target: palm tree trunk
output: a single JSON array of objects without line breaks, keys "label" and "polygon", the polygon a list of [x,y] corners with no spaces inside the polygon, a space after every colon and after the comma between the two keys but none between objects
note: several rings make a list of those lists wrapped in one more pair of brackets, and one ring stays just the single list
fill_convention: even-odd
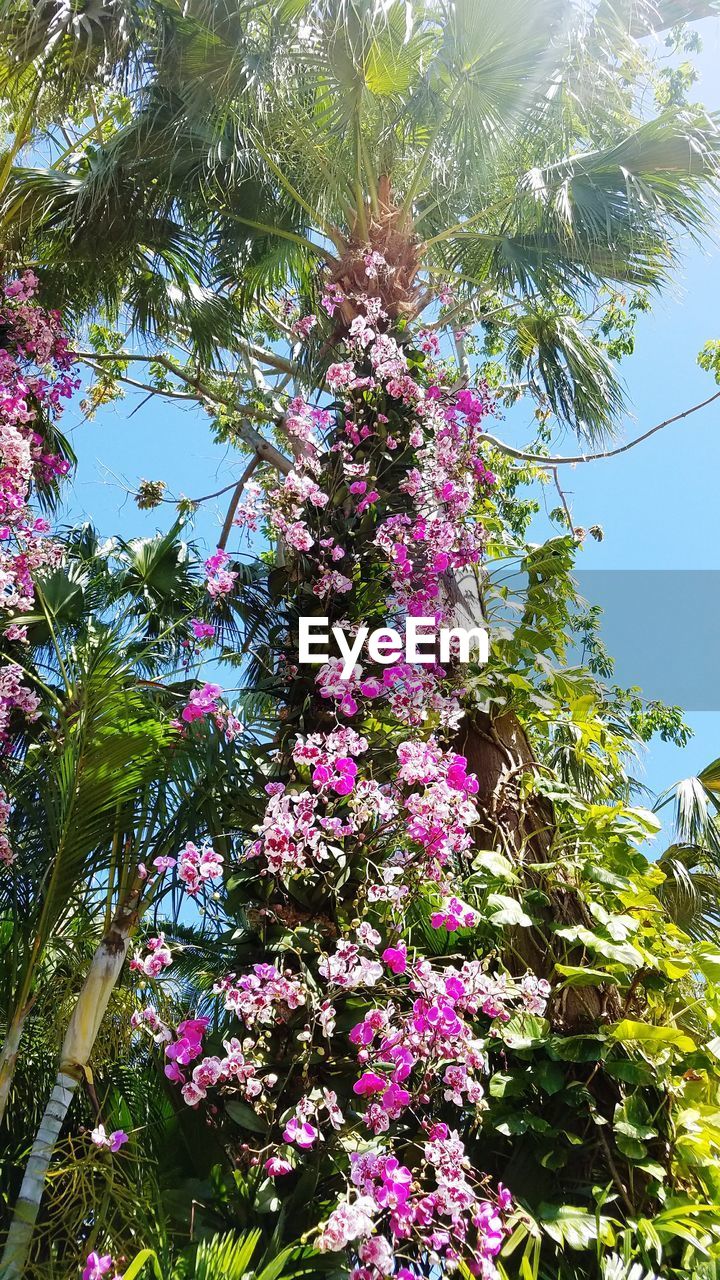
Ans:
[{"label": "palm tree trunk", "polygon": [[26,1019],[32,1005],[31,1001],[17,1007],[10,1022],[0,1054],[0,1126],[2,1123],[14,1075],[20,1043]]},{"label": "palm tree trunk", "polygon": [[[537,794],[522,801],[518,785],[522,774],[533,770],[538,764],[521,722],[510,708],[495,716],[485,712],[476,712],[464,720],[453,746],[467,758],[468,768],[479,779],[476,800],[484,833],[491,845],[518,857],[519,862],[529,861],[536,869],[525,873],[526,885],[542,890],[550,901],[541,913],[543,930],[520,928],[508,931],[509,950],[504,959],[511,971],[533,970],[537,976],[553,981],[555,965],[547,944],[547,933],[555,924],[593,926],[592,919],[583,900],[571,883],[562,884],[562,874],[556,870],[550,885],[539,869],[546,863],[552,866],[552,846],[555,834],[555,817],[552,802]],[[559,999],[554,995],[548,1012],[555,1029],[571,1035],[620,1018],[620,1003],[615,987],[565,988]],[[474,627],[486,624],[481,591],[474,570],[456,577],[449,574],[445,582],[452,605],[454,626]],[[565,957],[571,962],[583,964],[582,951],[576,956]]]},{"label": "palm tree trunk", "polygon": [[94,955],[65,1034],[55,1085],[36,1134],[9,1229],[0,1269],[1,1280],[21,1280],[24,1273],[43,1194],[46,1176],[61,1130],[78,1084],[84,1076],[111,995],[120,975],[128,949],[130,934],[137,917],[136,901],[124,904],[117,910],[110,927]]}]

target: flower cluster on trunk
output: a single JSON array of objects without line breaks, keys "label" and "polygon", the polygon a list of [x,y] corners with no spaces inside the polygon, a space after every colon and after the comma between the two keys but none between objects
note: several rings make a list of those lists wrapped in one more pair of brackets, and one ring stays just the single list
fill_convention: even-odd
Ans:
[{"label": "flower cluster on trunk", "polygon": [[[463,717],[466,693],[457,663],[412,665],[401,658],[359,666],[344,680],[338,658],[310,674],[299,667],[292,636],[300,607],[288,588],[289,646],[284,656],[290,726],[296,688],[303,691],[310,731],[282,734],[277,776],[268,783],[266,813],[241,858],[279,903],[300,885],[325,889],[336,921],[334,943],[310,957],[298,953],[218,979],[214,990],[237,1033],[223,1042],[224,1054],[205,1052],[206,1019],[187,1019],[173,1032],[149,1008],[137,1020],[165,1048],[166,1072],[190,1107],[239,1095],[267,1125],[268,1141],[245,1145],[249,1164],[263,1169],[279,1188],[322,1143],[333,1150],[335,1166],[345,1170],[337,1201],[315,1241],[322,1250],[348,1250],[355,1280],[417,1276],[419,1267],[463,1260],[473,1273],[491,1279],[513,1201],[475,1168],[458,1129],[482,1115],[488,1049],[501,1023],[517,1011],[543,1012],[549,988],[530,973],[517,979],[480,961],[431,960],[404,938],[407,903],[418,894],[432,901],[431,927],[450,933],[475,927],[475,913],[457,897],[457,873],[473,847],[478,782],[450,743]],[[392,333],[377,298],[354,298],[355,318],[325,381],[337,398],[334,411],[293,399],[283,424],[296,456],[293,470],[264,493],[254,485],[234,514],[237,528],[254,531],[261,520],[288,548],[306,593],[352,636],[360,624],[364,583],[376,585],[373,607],[389,623],[430,616],[437,626],[453,624],[453,574],[472,572],[482,556],[484,535],[476,510],[496,480],[482,457],[482,421],[493,408],[487,389],[456,388],[426,354]],[[208,589],[214,599],[235,587],[224,551],[208,559]],[[356,1061],[341,1098],[335,1062]],[[289,1077],[277,1066],[291,1041],[296,1047]],[[341,887],[351,873],[355,900],[345,904]],[[336,285],[326,301],[329,312],[341,301]]]},{"label": "flower cluster on trunk", "polygon": [[[64,401],[76,391],[80,381],[72,374],[73,356],[58,312],[45,310],[35,299],[38,279],[30,270],[0,289],[0,608],[4,617],[0,623],[5,641],[20,654],[27,641],[27,627],[16,620],[32,610],[35,597],[33,577],[59,563],[60,549],[48,536],[49,524],[31,507],[32,490],[53,488],[69,471],[69,463],[47,441],[61,415]],[[18,715],[30,722],[38,716],[39,697],[26,683],[20,662],[6,662],[0,669],[0,752],[7,752]],[[11,864],[13,853],[5,833],[9,809],[6,793],[0,789],[0,863]]]}]

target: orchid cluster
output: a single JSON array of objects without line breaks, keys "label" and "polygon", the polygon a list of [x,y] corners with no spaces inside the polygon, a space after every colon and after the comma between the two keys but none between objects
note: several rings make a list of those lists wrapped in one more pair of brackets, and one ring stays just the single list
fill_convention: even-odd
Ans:
[{"label": "orchid cluster", "polygon": [[10,663],[0,668],[0,748],[9,742],[12,718],[15,712],[20,712],[28,724],[39,718],[40,697],[24,683],[24,672],[17,663]]},{"label": "orchid cluster", "polygon": [[116,1130],[108,1134],[103,1124],[99,1123],[91,1132],[90,1136],[91,1140],[95,1146],[109,1150],[113,1154],[117,1153],[125,1143],[129,1141],[128,1135],[122,1130]]},{"label": "orchid cluster", "polygon": [[256,1041],[250,1036],[228,1038],[223,1043],[224,1055],[203,1055],[203,1040],[209,1025],[209,1019],[202,1017],[182,1020],[174,1031],[163,1021],[151,1006],[133,1014],[131,1022],[133,1027],[151,1036],[155,1043],[163,1045],[166,1062],[164,1070],[167,1079],[182,1086],[182,1097],[187,1106],[196,1107],[208,1094],[208,1090],[216,1086],[225,1086],[235,1097],[238,1093],[255,1105],[259,1105],[277,1082],[277,1075],[267,1070],[267,1065],[255,1055]]},{"label": "orchid cluster", "polygon": [[205,563],[206,575],[205,588],[213,600],[228,594],[234,589],[237,578],[237,573],[227,568],[230,558],[227,552],[219,548]]},{"label": "orchid cluster", "polygon": [[[465,758],[442,748],[434,736],[428,739],[409,739],[398,745],[395,781],[381,786],[370,777],[356,758],[368,753],[368,740],[347,725],[326,734],[297,739],[291,754],[300,776],[292,790],[281,783],[268,783],[270,798],[257,840],[247,849],[246,857],[261,859],[261,874],[272,874],[285,881],[328,868],[340,841],[345,847],[360,839],[369,848],[378,833],[405,836],[404,844],[397,844],[383,870],[394,874],[367,881],[370,901],[397,901],[399,888],[394,882],[402,875],[405,885],[434,882],[448,901],[433,916],[433,927],[468,928],[475,923],[473,912],[458,901],[452,890],[452,870],[458,858],[472,848],[471,831],[479,816],[473,798],[478,782],[467,770]],[[301,787],[302,773],[310,773],[309,786]]]},{"label": "orchid cluster", "polygon": [[[244,727],[227,705],[221,700],[223,692],[220,686],[213,683],[206,683],[191,691],[187,702],[180,714],[180,718],[173,721],[173,726],[183,732],[187,731],[186,726],[211,717],[218,731],[224,734],[227,741],[232,742],[243,732]],[[206,624],[195,624],[199,627],[209,626],[209,630],[203,632],[203,638],[214,633],[214,628]]]},{"label": "orchid cluster", "polygon": [[196,897],[202,887],[221,878],[223,873],[223,855],[213,849],[207,842],[198,848],[193,841],[188,841],[178,857],[178,876],[189,896]]},{"label": "orchid cluster", "polygon": [[224,1085],[232,1090],[233,1095],[239,1094],[254,1105],[259,1106],[264,1099],[266,1090],[271,1089],[277,1082],[277,1075],[266,1070],[264,1075],[259,1074],[262,1065],[252,1060],[252,1052],[254,1045],[250,1037],[241,1041],[235,1037],[223,1042],[224,1055],[205,1056],[191,1070],[189,1080],[181,1067],[189,1065],[202,1051],[201,1045],[187,1034],[187,1024],[183,1023],[184,1033],[178,1042],[165,1048],[169,1062],[165,1069],[166,1076],[174,1082],[182,1083],[182,1098],[188,1106],[195,1107],[206,1097],[210,1088],[217,1085]]},{"label": "orchid cluster", "polygon": [[173,963],[171,950],[165,940],[165,936],[162,932],[156,936],[149,938],[146,943],[148,953],[144,956],[138,952],[130,961],[130,968],[143,974],[149,978],[157,978],[165,969],[170,967]]},{"label": "orchid cluster", "polygon": [[[191,1108],[199,1105],[215,1087],[228,1097],[240,1096],[279,1128],[278,1140],[262,1162],[267,1175],[276,1180],[294,1172],[298,1158],[352,1122],[340,1106],[336,1092],[325,1086],[311,1090],[289,1110],[281,1111],[275,1094],[279,1074],[263,1029],[294,1031],[299,1017],[304,1022],[295,1039],[306,1046],[309,1061],[316,1035],[327,1042],[337,1036],[335,1003],[361,988],[382,990],[382,1001],[351,1029],[348,1039],[356,1049],[359,1073],[353,1087],[352,1118],[364,1126],[375,1146],[362,1145],[350,1157],[350,1195],[339,1203],[320,1233],[317,1246],[322,1250],[352,1248],[357,1255],[356,1280],[376,1280],[396,1272],[409,1242],[432,1260],[451,1262],[470,1251],[475,1275],[493,1277],[492,1261],[505,1238],[504,1217],[512,1203],[502,1186],[495,1197],[482,1190],[457,1133],[431,1115],[435,1103],[482,1109],[483,1091],[480,1076],[487,1071],[487,1047],[500,1025],[519,1010],[542,1014],[550,986],[529,974],[520,980],[487,973],[479,961],[467,961],[459,967],[418,960],[409,965],[405,945],[386,946],[380,957],[381,933],[365,921],[358,927],[356,940],[342,939],[319,961],[318,972],[325,981],[326,999],[292,970],[258,963],[246,975],[224,977],[214,988],[227,1010],[244,1025],[243,1035],[223,1040],[224,1055],[202,1053],[208,1018],[185,1020],[174,1033],[149,1009],[136,1016],[135,1026],[144,1026],[165,1048],[167,1078],[181,1085],[183,1099]],[[420,1166],[410,1171],[392,1153],[390,1133],[396,1121],[409,1114],[420,1116],[427,1137]],[[385,978],[388,972],[404,980],[390,989]]]},{"label": "orchid cluster", "polygon": [[[482,1103],[483,1089],[478,1076],[488,1069],[484,1041],[473,1030],[479,1016],[503,1023],[518,1009],[542,1014],[550,991],[548,984],[528,973],[519,983],[501,975],[489,975],[478,961],[466,961],[459,969],[452,964],[440,970],[426,960],[418,960],[411,970],[406,992],[415,997],[409,1008],[402,1009],[398,996],[386,1005],[370,1009],[349,1034],[364,1070],[352,1088],[356,1096],[369,1100],[363,1123],[375,1134],[386,1131],[409,1107],[427,1107],[435,1090],[456,1106]],[[404,948],[388,948],[383,953],[384,961],[395,975],[406,972]]]},{"label": "orchid cluster", "polygon": [[241,500],[238,504],[233,520],[233,527],[246,531],[248,535],[258,531],[265,513],[263,494],[260,485],[251,480],[246,482]]},{"label": "orchid cluster", "polygon": [[[75,391],[80,381],[72,375],[73,356],[58,313],[41,308],[34,299],[39,280],[30,270],[0,290],[0,327],[4,333],[0,350],[0,604],[8,616],[3,628],[4,639],[19,645],[26,641],[26,628],[12,619],[32,609],[34,598],[33,577],[39,570],[57,565],[61,548],[46,537],[50,526],[29,507],[33,488],[52,486],[69,471],[69,463],[47,445],[47,435],[61,416],[64,401]],[[0,748],[7,748],[12,714],[18,711],[30,720],[36,717],[39,700],[22,682],[21,670],[14,663],[0,671]],[[2,860],[8,862],[7,850]]]},{"label": "orchid cluster", "polygon": [[511,1195],[500,1183],[494,1200],[487,1198],[475,1178],[463,1144],[457,1133],[441,1122],[428,1127],[419,1169],[414,1172],[383,1149],[351,1154],[351,1194],[333,1212],[317,1238],[320,1251],[339,1251],[351,1247],[359,1260],[351,1272],[352,1280],[379,1280],[392,1275],[402,1280],[416,1280],[416,1269],[402,1264],[405,1255],[411,1263],[418,1255],[439,1271],[451,1268],[462,1257],[471,1274],[490,1280],[497,1275],[494,1263],[506,1236],[505,1218],[513,1208]]},{"label": "orchid cluster", "polygon": [[106,1277],[110,1280],[123,1280],[117,1271],[116,1264],[112,1255],[102,1255],[93,1250],[87,1257],[85,1266],[82,1272],[82,1280],[102,1280]]}]

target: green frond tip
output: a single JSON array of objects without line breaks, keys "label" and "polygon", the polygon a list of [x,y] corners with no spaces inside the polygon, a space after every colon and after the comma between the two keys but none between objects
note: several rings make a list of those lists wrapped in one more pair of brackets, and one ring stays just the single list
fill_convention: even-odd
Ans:
[{"label": "green frond tip", "polygon": [[537,307],[525,310],[516,320],[507,348],[508,370],[516,380],[529,379],[546,399],[554,414],[562,421],[572,425],[579,434],[591,441],[599,441],[612,434],[626,406],[625,398],[612,363],[599,343],[584,331],[576,317],[557,308]]},{"label": "green frond tip", "polygon": [[257,1229],[239,1236],[231,1232],[200,1243],[195,1254],[193,1280],[293,1280],[336,1271],[337,1261],[318,1253],[309,1246],[298,1244],[290,1245],[277,1252],[269,1250],[258,1253],[262,1233]]}]

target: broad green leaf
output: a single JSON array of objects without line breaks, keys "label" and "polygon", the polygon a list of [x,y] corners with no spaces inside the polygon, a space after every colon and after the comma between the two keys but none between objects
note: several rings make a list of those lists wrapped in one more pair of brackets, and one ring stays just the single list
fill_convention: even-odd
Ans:
[{"label": "broad green leaf", "polygon": [[163,1280],[162,1273],[157,1255],[153,1249],[145,1248],[137,1255],[123,1271],[123,1280],[136,1280],[136,1278],[144,1268],[148,1262],[152,1262],[152,1271],[157,1280]]},{"label": "broad green leaf", "polygon": [[588,1212],[583,1208],[570,1205],[560,1205],[540,1204],[537,1213],[538,1219],[544,1231],[557,1243],[562,1246],[566,1245],[573,1249],[582,1250],[590,1248],[598,1238],[604,1245],[613,1246],[615,1239],[615,1233],[611,1220]]},{"label": "broad green leaf", "polygon": [[560,985],[564,987],[595,986],[605,983],[610,983],[614,981],[613,976],[606,971],[580,966],[563,965],[558,963],[555,967],[556,971],[567,980]]},{"label": "broad green leaf", "polygon": [[526,1014],[518,1014],[499,1029],[500,1037],[508,1047],[517,1050],[525,1049],[544,1042],[547,1036],[549,1025],[546,1019]]},{"label": "broad green leaf", "polygon": [[265,1134],[267,1130],[267,1123],[263,1117],[259,1115],[246,1103],[238,1099],[228,1099],[225,1104],[225,1108],[230,1118],[242,1128],[255,1133]]},{"label": "broad green leaf", "polygon": [[511,861],[504,855],[495,851],[482,851],[473,857],[473,867],[481,869],[493,876],[506,881],[512,881],[517,879],[517,874]]},{"label": "broad green leaf", "polygon": [[695,1041],[687,1034],[672,1026],[662,1026],[625,1019],[610,1029],[609,1033],[613,1038],[623,1042],[637,1043],[649,1050],[655,1049],[676,1048],[682,1052],[692,1052],[696,1047]]},{"label": "broad green leaf", "polygon": [[515,899],[499,893],[492,893],[488,895],[487,904],[490,909],[489,916],[490,921],[495,925],[528,927],[532,927],[534,921],[523,909],[521,904]]}]

